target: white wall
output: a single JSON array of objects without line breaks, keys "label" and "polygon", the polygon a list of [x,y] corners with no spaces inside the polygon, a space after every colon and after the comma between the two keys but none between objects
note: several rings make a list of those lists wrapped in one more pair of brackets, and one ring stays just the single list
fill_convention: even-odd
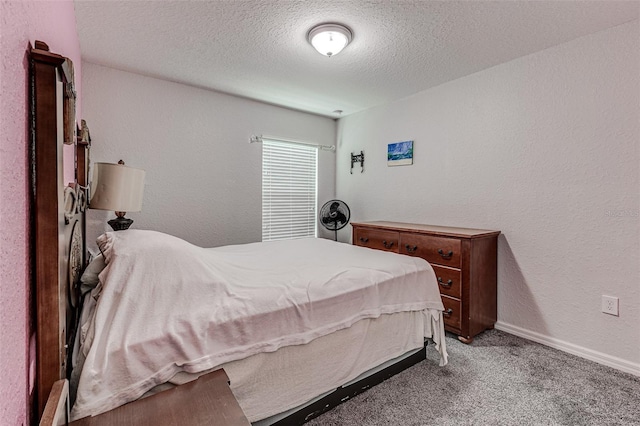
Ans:
[{"label": "white wall", "polygon": [[[524,57],[420,93],[406,99],[341,119],[338,124],[337,195],[351,206],[353,220],[390,220],[502,230],[499,242],[498,327],[640,375],[640,155],[640,72],[639,27],[636,21]],[[386,167],[387,143],[414,139],[414,162],[413,166]],[[620,297],[620,317],[600,313],[601,294]],[[366,151],[365,173],[349,174],[349,152]]]},{"label": "white wall", "polygon": [[[92,140],[91,162],[116,162],[122,158],[127,165],[147,170],[142,213],[127,213],[136,229],[152,229],[175,235],[197,245],[207,247],[261,241],[261,175],[262,147],[260,143],[249,144],[252,133],[329,145],[335,144],[336,125],[334,120],[188,86],[121,71],[85,62],[83,66],[83,117],[87,120]],[[320,205],[335,195],[335,152],[319,150],[318,201]],[[111,228],[105,222],[114,216],[112,212],[89,210],[89,238],[92,243],[99,234]]]}]

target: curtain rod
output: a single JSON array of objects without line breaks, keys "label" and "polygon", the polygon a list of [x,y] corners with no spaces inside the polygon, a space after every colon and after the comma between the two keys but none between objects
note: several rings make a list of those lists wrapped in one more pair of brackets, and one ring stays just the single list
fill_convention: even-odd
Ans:
[{"label": "curtain rod", "polygon": [[249,142],[252,143],[262,143],[264,139],[270,140],[278,142],[282,142],[295,144],[306,145],[317,146],[321,149],[327,151],[331,151],[335,152],[335,145],[323,145],[310,142],[305,142],[272,137],[260,135],[261,136],[252,135]]}]

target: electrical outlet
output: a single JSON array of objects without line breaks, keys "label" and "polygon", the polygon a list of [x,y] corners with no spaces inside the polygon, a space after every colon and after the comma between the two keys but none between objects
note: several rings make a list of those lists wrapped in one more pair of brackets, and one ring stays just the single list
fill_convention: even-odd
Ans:
[{"label": "electrical outlet", "polygon": [[616,316],[620,315],[619,314],[619,298],[615,297],[603,295],[602,298],[602,309],[601,307],[602,312],[608,314]]}]

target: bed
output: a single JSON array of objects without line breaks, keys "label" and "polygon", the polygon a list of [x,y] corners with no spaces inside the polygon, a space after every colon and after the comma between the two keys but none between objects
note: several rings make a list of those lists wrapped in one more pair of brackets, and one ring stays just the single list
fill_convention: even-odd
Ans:
[{"label": "bed", "polygon": [[[191,380],[215,369],[224,368],[230,378],[231,388],[248,418],[259,425],[280,422],[299,423],[326,410],[328,399],[341,400],[388,375],[425,358],[425,338],[433,341],[442,365],[447,362],[442,315],[443,308],[433,271],[425,260],[321,239],[307,239],[210,248],[201,248],[175,237],[155,231],[133,230],[104,233],[98,241],[102,253],[87,268],[82,277],[95,274],[82,297],[80,276],[87,262],[83,210],[78,206],[65,216],[65,185],[61,179],[60,136],[54,124],[47,129],[33,128],[35,150],[50,151],[34,156],[34,182],[50,182],[51,187],[37,191],[38,195],[55,192],[54,200],[35,203],[36,240],[34,249],[37,302],[37,403],[40,414],[55,381],[72,377],[72,419],[93,415]],[[31,51],[31,58],[49,72],[43,84],[57,86],[65,58],[49,53],[42,43]],[[76,198],[86,197],[89,145],[76,145]],[[62,104],[42,101],[43,108],[35,108],[35,122],[47,122],[46,115],[61,116]],[[47,239],[38,237],[47,229]]]},{"label": "bed", "polygon": [[[72,413],[72,419],[100,413],[136,399],[167,382],[181,383],[215,368],[225,367],[239,402],[249,420],[256,421],[284,411],[343,384],[376,365],[423,346],[425,337],[433,338],[441,354],[442,364],[446,362],[441,314],[442,306],[433,270],[425,260],[315,238],[247,244],[206,249],[169,235],[154,231],[131,230],[106,233],[97,239],[106,265],[85,306],[96,306],[91,314],[82,313],[80,355],[82,370],[78,375],[78,392]],[[304,362],[295,371],[297,352],[305,353]],[[328,352],[320,363],[308,363],[321,352]],[[328,363],[332,364],[332,374],[308,374],[326,369]],[[272,359],[254,355],[277,353]]]}]

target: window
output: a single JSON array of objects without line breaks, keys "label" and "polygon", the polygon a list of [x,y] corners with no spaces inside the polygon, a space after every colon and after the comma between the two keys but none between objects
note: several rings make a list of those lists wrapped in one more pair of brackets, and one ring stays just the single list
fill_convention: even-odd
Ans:
[{"label": "window", "polygon": [[316,237],[317,171],[317,146],[281,142],[263,139],[262,186],[262,240],[266,241],[299,238],[304,237]]}]

